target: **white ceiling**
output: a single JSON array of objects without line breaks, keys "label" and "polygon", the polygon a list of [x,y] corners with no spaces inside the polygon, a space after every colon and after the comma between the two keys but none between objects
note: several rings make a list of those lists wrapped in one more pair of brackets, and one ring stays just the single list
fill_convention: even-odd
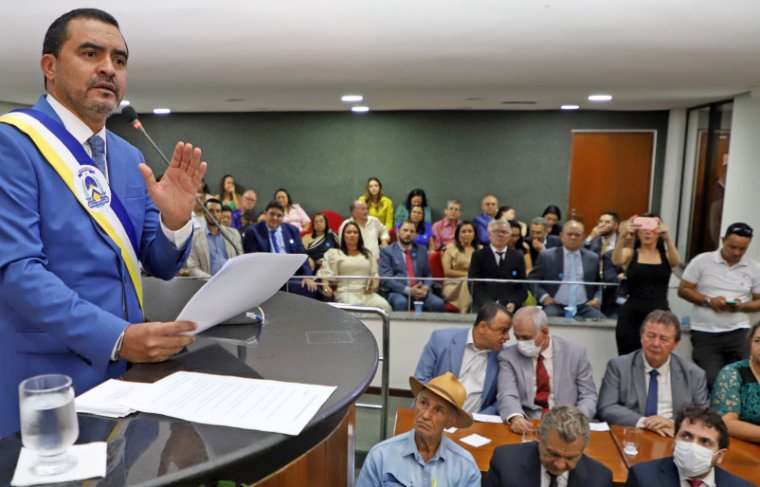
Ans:
[{"label": "white ceiling", "polygon": [[[130,49],[128,98],[140,113],[160,106],[183,112],[236,111],[347,110],[339,95],[358,91],[373,110],[499,109],[555,109],[568,102],[588,109],[647,110],[687,107],[731,97],[760,87],[760,0],[321,0],[218,1],[188,0],[100,0],[96,5],[117,17]],[[0,101],[33,104],[43,88],[38,64],[44,32],[55,17],[83,3],[66,0],[5,1],[0,9]],[[612,93],[614,101],[602,104],[588,102],[585,97],[594,92]],[[530,101],[535,105],[503,104]]]}]

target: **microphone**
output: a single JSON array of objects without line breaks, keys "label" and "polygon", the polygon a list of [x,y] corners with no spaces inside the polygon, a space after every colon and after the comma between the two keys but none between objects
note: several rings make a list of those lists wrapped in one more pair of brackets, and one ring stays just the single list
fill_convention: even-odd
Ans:
[{"label": "microphone", "polygon": [[[149,135],[142,124],[135,109],[131,106],[127,105],[121,109],[121,114],[125,116],[132,126],[139,131],[145,136],[152,146],[161,157],[167,166],[170,167],[171,163],[161,150]],[[236,255],[240,255],[235,245],[229,237],[224,231],[224,226],[212,216],[208,210],[196,195],[195,197],[195,201],[203,211],[207,218],[209,218],[217,227],[225,240],[230,243]]]}]

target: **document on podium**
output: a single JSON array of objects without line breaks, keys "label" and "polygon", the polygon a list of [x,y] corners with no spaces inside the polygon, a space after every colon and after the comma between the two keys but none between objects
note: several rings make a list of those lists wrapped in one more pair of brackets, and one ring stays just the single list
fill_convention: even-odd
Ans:
[{"label": "document on podium", "polygon": [[271,297],[291,277],[307,258],[306,254],[251,253],[238,256],[228,260],[220,270],[191,298],[177,317],[176,321],[191,321],[197,324],[199,328],[187,334],[193,335],[201,332],[237,315],[253,309]]},{"label": "document on podium", "polygon": [[142,391],[140,395],[130,397],[130,407],[140,411],[164,415],[194,422],[294,435],[298,435],[337,387],[245,378],[180,371],[172,374],[152,384],[150,389]]}]

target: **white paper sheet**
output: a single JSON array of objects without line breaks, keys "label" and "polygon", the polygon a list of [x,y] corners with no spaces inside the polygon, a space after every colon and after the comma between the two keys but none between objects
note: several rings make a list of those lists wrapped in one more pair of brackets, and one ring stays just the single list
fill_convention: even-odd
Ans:
[{"label": "white paper sheet", "polygon": [[194,321],[198,326],[197,330],[188,334],[197,334],[232,317],[255,308],[268,299],[291,277],[307,258],[306,254],[251,253],[238,256],[226,261],[225,265],[191,298],[177,317],[177,321]]},{"label": "white paper sheet", "polygon": [[127,405],[131,402],[127,398],[131,395],[141,395],[151,387],[151,384],[139,383],[111,379],[82,394],[75,399],[76,412],[92,414],[115,418],[124,417],[137,411]]},{"label": "white paper sheet", "polygon": [[452,434],[456,432],[458,428],[456,427],[450,427],[443,430],[447,433]]},{"label": "white paper sheet", "polygon": [[603,422],[595,423],[591,422],[589,426],[591,431],[598,431],[602,432],[606,431],[610,431],[610,428],[607,422]]},{"label": "white paper sheet", "polygon": [[459,441],[463,442],[476,448],[482,446],[491,442],[491,439],[482,436],[477,434],[472,434],[468,436],[460,439]]},{"label": "white paper sheet", "polygon": [[505,422],[497,415],[490,415],[486,414],[474,413],[472,416],[475,421],[481,422],[501,424]]},{"label": "white paper sheet", "polygon": [[11,484],[15,487],[20,487],[43,484],[73,481],[101,477],[105,477],[107,464],[107,442],[95,442],[87,444],[75,445],[69,448],[68,454],[77,458],[77,465],[70,471],[55,475],[37,476],[31,472],[30,468],[37,459],[37,455],[32,451],[22,447]]},{"label": "white paper sheet", "polygon": [[151,388],[139,397],[130,396],[130,406],[140,411],[160,414],[199,423],[218,425],[295,435],[299,434],[335,390],[336,386],[327,386],[242,378],[180,371],[168,376],[153,384]]}]

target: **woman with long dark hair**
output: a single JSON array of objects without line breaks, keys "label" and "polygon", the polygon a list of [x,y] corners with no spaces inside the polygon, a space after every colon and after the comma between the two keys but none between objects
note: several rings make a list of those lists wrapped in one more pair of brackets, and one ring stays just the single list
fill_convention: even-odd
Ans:
[{"label": "woman with long dark hair", "polygon": [[547,224],[547,235],[554,235],[559,236],[562,228],[561,217],[561,210],[555,205],[549,205],[542,214],[542,217],[546,220]]},{"label": "woman with long dark hair", "polygon": [[288,223],[297,227],[299,232],[310,231],[311,227],[311,221],[307,213],[297,203],[293,203],[291,196],[285,188],[278,188],[275,192],[274,199],[280,203],[283,207],[284,212],[283,223]]},{"label": "woman with long dark hair", "polygon": [[432,224],[431,210],[428,204],[426,195],[424,190],[420,188],[414,188],[408,195],[404,204],[398,206],[394,216],[394,224],[397,228],[405,220],[409,218],[413,206],[422,206],[424,213],[424,220],[428,223]]},{"label": "woman with long dark hair", "polygon": [[310,260],[310,263],[315,271],[320,268],[325,253],[329,250],[340,247],[335,233],[328,227],[328,223],[325,215],[321,213],[316,213],[312,220],[312,232],[303,236],[302,241]]},{"label": "woman with long dark hair", "polygon": [[367,182],[365,193],[359,198],[367,204],[370,217],[374,216],[380,220],[386,227],[389,231],[393,228],[394,208],[392,200],[384,195],[382,183],[377,177],[370,177]]},{"label": "woman with long dark hair", "polygon": [[476,231],[474,223],[470,221],[464,221],[456,228],[454,245],[448,245],[442,256],[442,261],[444,276],[448,278],[453,278],[457,280],[446,280],[443,285],[442,294],[444,301],[457,307],[461,313],[469,312],[472,301],[471,295],[467,280],[459,280],[467,277],[472,255],[476,248]]},{"label": "woman with long dark hair", "polygon": [[229,175],[224,175],[220,182],[220,186],[218,198],[222,203],[222,205],[234,210],[240,207],[241,201],[241,195],[236,192],[236,187],[234,177],[228,174]]}]

